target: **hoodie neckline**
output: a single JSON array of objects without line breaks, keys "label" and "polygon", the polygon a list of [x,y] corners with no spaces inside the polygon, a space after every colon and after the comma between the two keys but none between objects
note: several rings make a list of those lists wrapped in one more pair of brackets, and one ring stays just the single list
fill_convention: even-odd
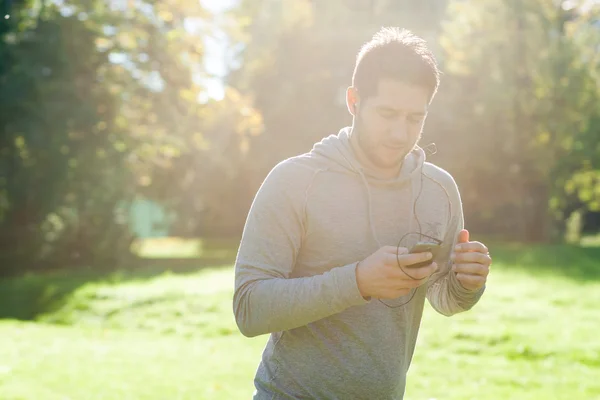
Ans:
[{"label": "hoodie neckline", "polygon": [[391,185],[395,186],[407,184],[412,180],[420,176],[421,171],[426,158],[425,152],[421,147],[417,146],[407,154],[400,170],[396,176],[389,178],[384,178],[372,170],[362,165],[358,160],[350,142],[351,127],[344,127],[336,134],[330,135],[314,145],[311,151],[313,155],[323,156],[329,160],[328,165],[328,169],[354,174],[358,173],[362,173],[370,183],[377,186],[382,185],[386,186]]},{"label": "hoodie neckline", "polygon": [[412,232],[415,220],[418,222],[413,205],[420,194],[422,189],[422,172],[425,159],[425,153],[422,148],[417,146],[406,156],[398,176],[391,178],[378,178],[369,173],[367,169],[363,167],[357,159],[350,143],[351,127],[345,127],[336,135],[330,135],[314,145],[310,153],[314,157],[323,159],[326,166],[325,170],[339,172],[347,174],[358,175],[364,187],[367,201],[367,213],[369,226],[372,237],[379,247],[383,246],[377,235],[373,219],[372,204],[372,194],[370,186],[392,186],[399,189],[404,186],[408,186],[408,194],[411,199],[409,208],[403,211],[408,214],[409,225],[408,232]]}]

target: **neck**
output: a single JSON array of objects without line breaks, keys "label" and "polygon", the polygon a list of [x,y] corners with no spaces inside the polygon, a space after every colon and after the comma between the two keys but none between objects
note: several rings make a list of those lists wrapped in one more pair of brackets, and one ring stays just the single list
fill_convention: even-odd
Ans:
[{"label": "neck", "polygon": [[386,168],[377,165],[369,158],[360,145],[358,135],[353,126],[352,133],[350,136],[350,141],[351,147],[359,163],[366,169],[371,171],[378,177],[382,179],[390,179],[394,178],[398,176],[403,165],[402,161],[396,166]]}]

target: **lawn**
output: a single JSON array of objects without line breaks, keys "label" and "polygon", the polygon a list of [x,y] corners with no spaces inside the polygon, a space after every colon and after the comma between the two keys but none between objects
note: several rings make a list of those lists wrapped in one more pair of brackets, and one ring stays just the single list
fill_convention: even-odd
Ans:
[{"label": "lawn", "polygon": [[[198,268],[152,268],[98,275],[85,270],[67,275],[59,272],[11,279],[0,283],[0,347],[0,400],[57,399],[249,399],[253,390],[252,379],[267,336],[248,339],[237,332],[231,309],[233,273],[229,258],[225,266]],[[600,249],[559,246],[538,246],[530,249],[523,246],[498,245],[493,247],[494,265],[486,295],[472,311],[449,318],[438,315],[427,306],[414,360],[409,372],[406,399],[600,399],[600,312]]]}]

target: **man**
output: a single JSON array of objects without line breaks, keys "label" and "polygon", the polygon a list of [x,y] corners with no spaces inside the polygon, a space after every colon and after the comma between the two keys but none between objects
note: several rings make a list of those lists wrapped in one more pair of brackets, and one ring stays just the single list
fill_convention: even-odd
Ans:
[{"label": "man", "polygon": [[[282,161],[270,172],[256,195],[246,222],[235,266],[234,312],[239,329],[248,337],[269,333],[270,337],[255,376],[255,399],[401,399],[404,395],[406,374],[412,358],[426,297],[435,310],[447,316],[470,309],[482,296],[491,260],[484,244],[469,241],[467,231],[463,229],[463,214],[459,191],[452,177],[445,171],[425,161],[424,151],[417,146],[430,103],[439,85],[439,73],[434,59],[423,40],[404,30],[385,27],[361,48],[357,58],[352,85],[347,91],[347,105],[353,117],[353,125],[316,143],[311,152]],[[432,261],[432,253],[409,254],[409,249],[419,241],[441,242],[441,250]],[[422,262],[427,265],[418,267],[410,266]]]}]

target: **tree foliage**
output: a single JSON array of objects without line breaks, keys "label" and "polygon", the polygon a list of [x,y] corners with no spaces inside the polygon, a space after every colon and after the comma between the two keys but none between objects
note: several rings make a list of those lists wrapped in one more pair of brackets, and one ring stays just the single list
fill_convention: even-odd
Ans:
[{"label": "tree foliage", "polygon": [[[324,2],[305,0],[238,0],[227,14],[216,17],[194,0],[104,2],[99,0],[23,1],[2,2],[2,12],[11,17],[0,21],[0,273],[69,265],[94,264],[111,267],[125,260],[133,237],[126,215],[131,203],[139,197],[155,201],[176,217],[170,234],[186,236],[239,235],[254,195],[268,171],[280,160],[309,150],[313,143],[351,123],[344,99],[359,47],[383,25],[407,27],[428,40],[443,70],[441,87],[432,106],[421,145],[436,142],[439,152],[428,159],[451,171],[461,187],[468,227],[478,232],[526,240],[545,240],[562,233],[570,215],[583,216],[583,226],[597,226],[600,207],[600,14],[597,1],[502,0],[401,2],[385,0],[335,0]],[[226,32],[228,66],[223,99],[209,98],[206,86],[206,38]]]},{"label": "tree foliage", "polygon": [[359,47],[381,26],[396,25],[411,29],[428,40],[439,60],[443,73],[441,86],[426,125],[422,145],[435,142],[440,152],[430,159],[454,173],[462,189],[468,222],[475,231],[526,240],[548,240],[564,231],[564,222],[573,210],[597,210],[598,110],[598,4],[588,1],[584,2],[535,0],[526,2],[493,0],[471,1],[450,1],[399,2],[354,0],[323,2],[291,1],[284,7],[278,2],[267,0],[244,0],[236,10],[244,44],[239,69],[230,75],[230,82],[245,93],[252,95],[264,119],[265,132],[254,141],[253,157],[260,165],[261,177],[279,160],[308,150],[314,142],[351,122],[344,103],[344,91],[350,83],[354,59]]},{"label": "tree foliage", "polygon": [[[60,3],[43,2],[36,8],[36,2],[14,3],[9,20],[4,23],[0,39],[0,236],[3,271],[92,263],[111,267],[128,255],[132,237],[125,214],[131,201],[140,195],[152,199],[181,214],[177,208],[182,206],[182,185],[195,183],[188,178],[194,174],[207,176],[212,172],[204,169],[215,156],[208,150],[208,138],[220,123],[213,118],[226,102],[237,111],[237,118],[226,116],[224,129],[239,133],[240,142],[261,123],[240,95],[216,105],[201,102],[203,70],[203,35],[209,15],[197,1],[181,0],[166,2],[109,2],[84,0]],[[191,212],[192,229],[200,223]],[[186,194],[199,196],[188,188]]]},{"label": "tree foliage", "polygon": [[254,178],[255,188],[273,165],[282,159],[309,150],[313,143],[351,123],[345,103],[345,90],[350,85],[356,55],[361,45],[383,25],[402,25],[431,40],[433,47],[447,1],[433,0],[411,2],[340,0],[323,2],[295,0],[284,3],[273,0],[242,0],[231,14],[238,22],[234,37],[243,44],[239,59],[239,68],[229,74],[228,83],[251,97],[264,120],[264,133],[252,141],[251,157],[258,165],[259,176]]},{"label": "tree foliage", "polygon": [[451,4],[440,42],[443,47],[446,71],[449,75],[446,100],[455,104],[444,117],[454,125],[452,137],[461,141],[458,160],[467,159],[460,174],[473,187],[464,194],[470,209],[479,211],[480,222],[493,230],[509,232],[522,239],[541,240],[550,238],[557,221],[564,220],[567,211],[579,202],[594,207],[592,200],[570,196],[568,184],[583,169],[591,169],[590,160],[598,157],[599,138],[597,120],[598,88],[597,61],[589,45],[600,38],[598,29],[593,25],[597,12],[567,7],[571,2],[485,0],[477,2],[456,1]]}]

